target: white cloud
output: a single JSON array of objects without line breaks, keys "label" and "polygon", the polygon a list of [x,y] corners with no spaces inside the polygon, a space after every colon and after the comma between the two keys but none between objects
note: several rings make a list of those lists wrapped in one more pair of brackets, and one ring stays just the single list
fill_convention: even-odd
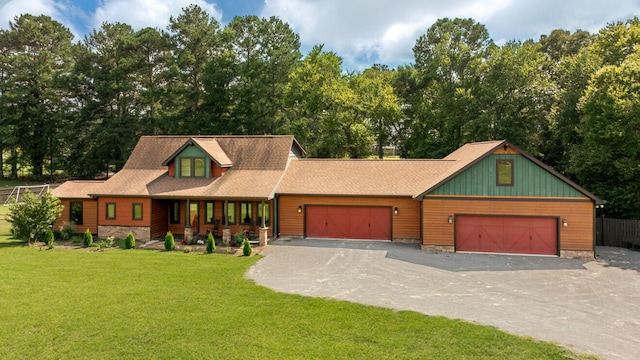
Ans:
[{"label": "white cloud", "polygon": [[12,1],[6,1],[0,8],[0,28],[9,28],[9,22],[13,22],[15,17],[27,13],[37,15],[43,14],[57,19],[61,14],[57,5],[54,0],[33,0],[29,1],[17,0]]},{"label": "white cloud", "polygon": [[262,16],[274,15],[289,23],[300,36],[305,49],[317,44],[325,44],[325,49],[333,51],[344,58],[346,66],[358,69],[366,68],[374,62],[385,63],[391,66],[413,62],[412,48],[417,38],[425,32],[438,18],[471,18],[485,25],[494,41],[536,39],[542,34],[547,34],[558,28],[570,30],[582,29],[595,32],[611,21],[622,20],[640,14],[640,3],[636,0],[610,0],[606,2],[598,0],[541,0],[537,1],[517,0],[459,0],[437,1],[411,0],[349,0],[267,0]]},{"label": "white cloud", "polygon": [[103,22],[119,22],[128,24],[137,30],[146,27],[153,27],[165,29],[168,24],[171,16],[176,17],[182,13],[182,9],[194,4],[199,6],[212,17],[220,21],[222,17],[222,13],[212,4],[208,3],[204,0],[104,0],[96,10],[93,16],[91,27],[96,29],[100,28]]}]

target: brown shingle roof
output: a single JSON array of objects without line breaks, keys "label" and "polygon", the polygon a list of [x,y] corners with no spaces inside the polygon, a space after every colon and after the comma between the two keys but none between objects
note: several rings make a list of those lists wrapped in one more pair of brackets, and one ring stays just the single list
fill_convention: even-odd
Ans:
[{"label": "brown shingle roof", "polygon": [[52,194],[58,198],[67,199],[89,199],[91,194],[105,182],[104,180],[75,180],[65,182],[52,190]]},{"label": "brown shingle roof", "polygon": [[193,140],[206,152],[206,153],[210,155],[213,160],[221,167],[227,167],[232,165],[232,163],[228,156],[220,146],[216,139],[207,139],[197,138]]},{"label": "brown shingle roof", "polygon": [[[173,197],[229,198],[233,197],[256,198],[268,198],[273,196],[274,190],[286,167],[292,147],[298,147],[298,152],[304,152],[292,136],[163,136],[151,137],[145,136],[140,139],[123,169],[92,193],[96,195]],[[233,165],[222,177],[209,179],[199,178],[175,178],[168,176],[167,166],[162,164],[188,142],[192,141],[221,163],[232,163]]]},{"label": "brown shingle roof", "polygon": [[293,161],[277,190],[278,194],[317,195],[393,196],[406,196],[417,197],[453,176],[502,144],[503,140],[479,143],[466,144],[442,160],[332,160],[308,159]]}]

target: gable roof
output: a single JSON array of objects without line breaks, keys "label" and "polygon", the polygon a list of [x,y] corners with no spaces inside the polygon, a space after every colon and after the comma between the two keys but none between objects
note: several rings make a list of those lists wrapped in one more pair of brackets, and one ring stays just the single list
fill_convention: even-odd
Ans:
[{"label": "gable roof", "polygon": [[58,198],[69,199],[91,199],[90,193],[91,194],[98,188],[104,184],[105,180],[73,180],[71,181],[67,181],[52,190],[52,194]]},{"label": "gable roof", "polygon": [[[273,197],[274,191],[286,168],[293,148],[300,153],[305,153],[294,137],[289,135],[281,136],[142,136],[122,170],[117,173],[91,194],[103,196],[135,196],[161,198],[175,197],[206,198],[227,198],[238,197],[256,199],[267,199]],[[189,145],[197,146],[221,164],[234,164],[223,176],[214,178],[175,178],[168,175],[167,163]]]},{"label": "gable roof", "polygon": [[232,162],[227,155],[214,138],[190,138],[168,158],[161,164],[166,167],[177,156],[189,146],[196,146],[220,167],[228,167],[232,166]]},{"label": "gable roof", "polygon": [[280,194],[293,195],[375,196],[410,196],[417,200],[421,200],[430,192],[490,155],[503,146],[512,147],[520,154],[591,199],[598,205],[603,204],[601,200],[543,163],[534,157],[504,140],[498,140],[465,144],[441,160],[344,160],[322,159],[301,159],[292,161],[276,192]]},{"label": "gable roof", "polygon": [[501,147],[511,147],[522,156],[540,167],[593,201],[597,205],[604,205],[606,202],[599,198],[573,182],[564,176],[525,151],[505,140],[492,141],[472,143],[467,143],[443,159],[448,160],[453,160],[459,163],[456,169],[448,176],[440,180],[415,197],[416,199],[421,200],[429,193],[438,187],[472,166],[489,156]]}]

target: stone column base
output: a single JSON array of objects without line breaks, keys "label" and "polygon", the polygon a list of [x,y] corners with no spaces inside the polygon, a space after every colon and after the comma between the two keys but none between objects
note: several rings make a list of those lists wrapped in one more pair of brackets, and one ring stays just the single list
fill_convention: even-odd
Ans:
[{"label": "stone column base", "polygon": [[184,240],[188,243],[193,237],[193,231],[191,227],[185,227],[184,230]]},{"label": "stone column base", "polygon": [[231,230],[228,228],[223,228],[222,235],[222,240],[223,244],[228,246],[231,240]]},{"label": "stone column base", "polygon": [[266,227],[259,229],[259,245],[262,246],[267,246],[268,244],[268,228]]}]

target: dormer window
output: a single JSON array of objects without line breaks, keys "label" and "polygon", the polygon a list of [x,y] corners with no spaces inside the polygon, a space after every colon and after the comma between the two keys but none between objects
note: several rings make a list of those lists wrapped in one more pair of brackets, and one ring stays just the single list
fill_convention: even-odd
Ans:
[{"label": "dormer window", "polygon": [[206,162],[204,157],[184,157],[180,159],[180,177],[205,177],[205,164]]}]

